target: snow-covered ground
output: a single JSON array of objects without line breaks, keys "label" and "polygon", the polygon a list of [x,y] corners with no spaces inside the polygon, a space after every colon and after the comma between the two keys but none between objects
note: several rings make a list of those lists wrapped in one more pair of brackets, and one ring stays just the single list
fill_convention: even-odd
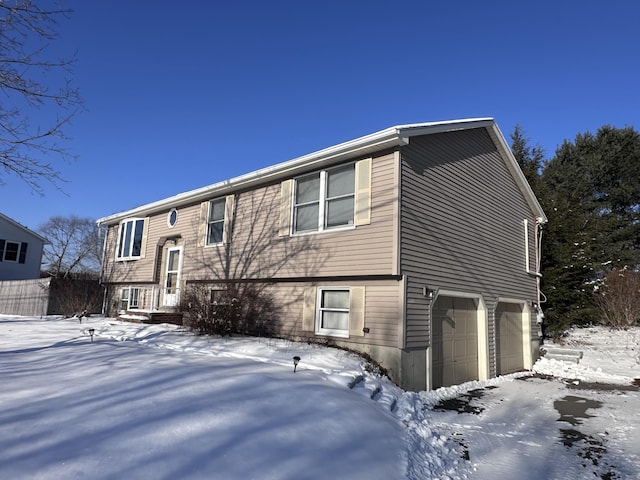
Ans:
[{"label": "snow-covered ground", "polygon": [[[640,478],[640,391],[625,389],[640,376],[640,329],[617,333],[601,328],[573,330],[562,346],[580,349],[585,354],[578,365],[542,359],[535,366],[536,376],[522,373],[428,392],[404,392],[386,379],[369,372],[360,358],[340,350],[273,339],[201,337],[172,325],[144,325],[99,318],[86,320],[0,316],[0,478],[5,479],[413,479],[493,479]],[[603,389],[583,382],[618,384],[615,389]],[[301,357],[295,374],[292,358]]]}]

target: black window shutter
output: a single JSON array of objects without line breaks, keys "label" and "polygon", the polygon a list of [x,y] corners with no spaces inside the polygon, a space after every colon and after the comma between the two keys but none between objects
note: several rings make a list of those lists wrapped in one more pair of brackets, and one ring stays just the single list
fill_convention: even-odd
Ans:
[{"label": "black window shutter", "polygon": [[23,242],[21,245],[19,255],[19,262],[20,264],[24,264],[26,259],[27,248],[28,244]]},{"label": "black window shutter", "polygon": [[4,255],[5,244],[5,240],[4,239],[0,239],[0,261],[3,261]]}]

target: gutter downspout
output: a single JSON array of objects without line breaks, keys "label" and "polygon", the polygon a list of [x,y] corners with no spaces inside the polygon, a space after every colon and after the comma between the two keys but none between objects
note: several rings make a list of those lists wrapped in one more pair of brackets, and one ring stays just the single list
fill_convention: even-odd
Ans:
[{"label": "gutter downspout", "polygon": [[[541,282],[542,274],[540,273],[541,267],[541,258],[542,236],[542,226],[544,222],[543,218],[537,217],[536,220],[536,226],[534,234],[535,240],[535,252],[536,270],[538,273],[536,284],[537,288],[537,323],[542,324],[544,320],[544,316],[541,305],[542,303],[546,302],[546,298],[541,290]],[[541,297],[545,297],[543,301]]]},{"label": "gutter downspout", "polygon": [[536,302],[535,306],[536,314],[536,321],[539,325],[543,322],[544,316],[542,312],[541,303],[543,303],[541,299],[543,295],[540,288],[542,275],[540,272],[541,258],[540,252],[541,246],[541,228],[543,223],[543,219],[539,217],[535,218],[534,241],[534,260],[535,270],[530,269],[529,235],[528,220],[524,219],[523,221],[525,237],[525,253],[526,273],[531,276],[535,277],[536,283]]},{"label": "gutter downspout", "polygon": [[[107,225],[104,236],[103,243],[103,247],[101,263],[101,269],[100,274],[99,283],[103,288],[103,295],[102,310],[101,312],[103,317],[105,316],[106,312],[105,306],[107,301],[107,288],[103,281],[104,279],[105,259],[106,255],[107,239],[109,228]],[[98,227],[102,226],[99,222]]]}]

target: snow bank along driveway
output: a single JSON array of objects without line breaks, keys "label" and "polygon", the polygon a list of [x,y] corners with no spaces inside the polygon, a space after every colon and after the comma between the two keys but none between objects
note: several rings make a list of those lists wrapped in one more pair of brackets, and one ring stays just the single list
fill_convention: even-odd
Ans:
[{"label": "snow bank along driveway", "polygon": [[[128,324],[106,319],[44,319],[0,316],[0,478],[10,479],[201,479],[335,479],[520,478],[638,478],[640,401],[638,391],[602,391],[569,389],[565,383],[537,378],[519,379],[520,374],[429,392],[403,392],[385,379],[369,373],[359,358],[339,350],[267,339],[197,337],[174,326]],[[541,374],[566,367],[548,362],[539,369]],[[625,384],[624,370],[610,377]],[[294,374],[292,356],[302,357]],[[606,378],[606,371],[589,370]],[[88,329],[94,329],[93,342]]]}]

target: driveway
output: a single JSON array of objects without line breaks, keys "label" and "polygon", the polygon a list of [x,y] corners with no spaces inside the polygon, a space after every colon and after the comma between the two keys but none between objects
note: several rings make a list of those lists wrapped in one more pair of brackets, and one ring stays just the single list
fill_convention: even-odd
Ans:
[{"label": "driveway", "polygon": [[636,386],[586,384],[576,381],[566,381],[534,375],[528,375],[469,391],[453,399],[442,401],[426,409],[425,419],[433,428],[448,432],[461,446],[466,465],[471,467],[470,478],[514,479],[527,480],[583,478],[640,478],[640,460],[637,447],[640,443],[638,428],[640,417],[640,394]]}]

